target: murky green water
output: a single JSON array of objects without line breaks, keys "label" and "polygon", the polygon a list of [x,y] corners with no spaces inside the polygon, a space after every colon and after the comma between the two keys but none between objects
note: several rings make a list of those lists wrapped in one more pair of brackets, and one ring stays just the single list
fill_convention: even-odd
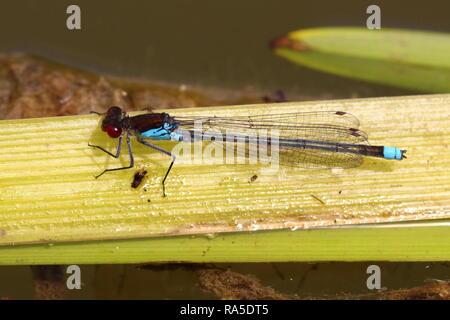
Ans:
[{"label": "murky green water", "polygon": [[[77,1],[81,8],[82,30],[70,31],[65,27],[66,7],[73,2],[57,0],[18,0],[2,6],[0,13],[0,52],[15,51],[34,53],[64,63],[97,72],[140,79],[211,88],[267,91],[284,90],[289,98],[300,96],[320,98],[324,97],[383,96],[409,94],[413,92],[341,78],[294,65],[273,54],[268,47],[269,40],[296,29],[327,26],[366,26],[366,8],[374,1],[287,0],[283,1],[271,0],[267,1],[249,0],[239,2],[198,0],[148,1],[133,0],[129,1]],[[378,1],[381,5],[382,27],[393,27],[443,31],[450,31],[448,15],[450,5],[449,1],[431,0],[426,2],[401,0],[403,1]]]},{"label": "murky green water", "polygon": [[[435,283],[435,280],[449,279],[450,271],[450,263],[439,262],[429,263],[393,263],[385,262],[343,263],[332,262],[328,263],[281,263],[217,264],[216,267],[227,268],[245,275],[250,274],[258,278],[264,286],[269,286],[283,294],[303,298],[343,298],[344,293],[354,297],[375,292],[367,289],[366,280],[368,276],[366,270],[369,265],[378,265],[381,269],[381,284],[382,290],[391,290]],[[82,286],[80,290],[67,291],[66,299],[215,299],[214,295],[202,291],[199,286],[197,274],[193,271],[184,269],[168,270],[145,270],[136,265],[81,265]],[[0,267],[0,298],[19,299],[33,299],[34,291],[30,268],[26,266]]]}]

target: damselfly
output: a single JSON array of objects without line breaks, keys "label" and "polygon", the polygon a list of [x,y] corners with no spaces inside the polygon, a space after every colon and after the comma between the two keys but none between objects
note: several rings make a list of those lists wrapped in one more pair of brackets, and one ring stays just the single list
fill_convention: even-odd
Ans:
[{"label": "damselfly", "polygon": [[[101,127],[111,138],[119,138],[116,153],[112,153],[97,145],[87,144],[100,150],[117,159],[120,155],[123,136],[127,144],[130,161],[128,166],[103,170],[96,178],[107,172],[132,168],[135,164],[131,145],[130,137],[135,137],[138,142],[173,158],[162,181],[163,193],[165,197],[165,181],[176,159],[174,154],[149,142],[148,140],[196,141],[200,139],[212,141],[217,137],[216,132],[232,131],[232,140],[236,143],[244,143],[248,145],[263,144],[277,148],[280,164],[290,166],[324,168],[332,168],[336,167],[347,168],[359,166],[364,156],[377,157],[387,159],[402,160],[405,156],[406,151],[395,147],[377,146],[371,146],[368,142],[367,134],[359,129],[359,120],[351,114],[341,111],[292,113],[271,115],[228,117],[173,117],[166,113],[150,113],[134,116],[129,116],[120,107],[114,106],[109,108],[105,114],[92,112],[101,115],[105,115]],[[261,130],[275,130],[278,134],[276,139],[268,136],[258,137],[245,136],[246,129]],[[199,121],[203,125],[201,130],[196,125]],[[248,152],[244,152],[244,156],[248,156]]]}]

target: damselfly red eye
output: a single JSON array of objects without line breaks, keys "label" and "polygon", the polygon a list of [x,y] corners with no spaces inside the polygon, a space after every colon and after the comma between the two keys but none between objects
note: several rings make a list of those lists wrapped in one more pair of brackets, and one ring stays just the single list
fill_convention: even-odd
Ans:
[{"label": "damselfly red eye", "polygon": [[110,137],[115,138],[119,137],[121,135],[122,131],[122,129],[121,128],[110,125],[109,125],[104,128],[104,129]]}]

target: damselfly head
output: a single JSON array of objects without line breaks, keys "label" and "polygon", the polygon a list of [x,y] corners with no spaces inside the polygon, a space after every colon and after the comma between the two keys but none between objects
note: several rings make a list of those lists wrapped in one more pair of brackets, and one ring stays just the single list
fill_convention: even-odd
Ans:
[{"label": "damselfly head", "polygon": [[106,117],[122,118],[121,117],[123,112],[121,108],[117,106],[113,106],[109,108],[106,113]]},{"label": "damselfly head", "polygon": [[124,114],[121,108],[117,106],[111,106],[107,111],[104,119],[102,123],[102,130],[106,132],[110,137],[114,138],[118,138],[122,133],[122,119]]}]

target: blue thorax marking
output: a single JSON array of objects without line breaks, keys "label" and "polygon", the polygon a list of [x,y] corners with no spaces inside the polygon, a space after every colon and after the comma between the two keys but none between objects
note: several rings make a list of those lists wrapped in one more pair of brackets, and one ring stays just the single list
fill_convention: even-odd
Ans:
[{"label": "blue thorax marking", "polygon": [[164,118],[164,122],[162,126],[155,128],[150,129],[139,134],[143,137],[155,140],[170,140],[174,136],[174,132],[172,132],[178,128],[178,123],[175,122],[171,123],[167,122],[167,121],[170,117],[167,113]]}]

